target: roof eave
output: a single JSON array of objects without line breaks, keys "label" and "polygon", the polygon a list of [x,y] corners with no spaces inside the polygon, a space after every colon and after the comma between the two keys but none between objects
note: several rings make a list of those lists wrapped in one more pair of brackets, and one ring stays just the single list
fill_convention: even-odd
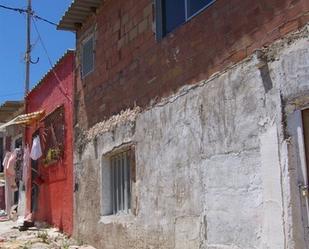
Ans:
[{"label": "roof eave", "polygon": [[81,24],[85,22],[95,11],[98,7],[100,7],[103,1],[104,0],[74,0],[71,4],[68,9],[62,17],[57,26],[57,30],[77,31],[79,25],[75,25],[77,24]]}]

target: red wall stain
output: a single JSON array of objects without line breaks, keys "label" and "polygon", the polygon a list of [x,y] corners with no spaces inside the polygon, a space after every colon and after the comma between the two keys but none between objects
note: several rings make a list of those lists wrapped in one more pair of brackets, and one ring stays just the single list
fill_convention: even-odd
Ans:
[{"label": "red wall stain", "polygon": [[[64,106],[65,135],[64,142],[64,155],[62,160],[48,167],[44,167],[41,159],[39,159],[39,174],[44,182],[39,186],[38,205],[38,209],[33,213],[35,221],[44,221],[57,227],[64,232],[71,235],[73,227],[73,163],[72,140],[72,107],[73,105],[72,100],[74,76],[73,72],[74,62],[74,52],[68,51],[53,68],[54,72],[50,71],[32,91],[28,95],[26,99],[26,109],[27,113],[44,110],[46,115],[52,113],[57,106]],[[37,123],[26,128],[26,133],[25,140],[27,144],[32,145],[32,135],[43,123]],[[26,183],[27,199],[27,213],[31,213],[31,192],[32,178]]]}]

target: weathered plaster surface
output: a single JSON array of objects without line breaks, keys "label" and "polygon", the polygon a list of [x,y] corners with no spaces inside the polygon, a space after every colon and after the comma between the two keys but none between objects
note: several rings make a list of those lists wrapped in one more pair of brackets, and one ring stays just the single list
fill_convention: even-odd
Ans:
[{"label": "weathered plaster surface", "polygon": [[[297,161],[292,157],[297,154],[291,146],[289,137],[294,134],[286,134],[286,107],[292,114],[296,106],[289,101],[309,90],[309,39],[302,35],[288,42],[284,42],[269,50],[264,51],[264,56],[256,55],[205,82],[192,88],[182,89],[178,94],[139,114],[136,120],[117,126],[111,131],[107,131],[88,143],[82,151],[75,149],[75,236],[100,248],[108,249],[115,248],[165,248],[188,249],[200,248],[215,249],[305,249],[300,197],[298,192]],[[101,217],[101,170],[105,154],[125,143],[135,143],[137,179],[133,191],[136,214],[105,217]],[[264,60],[269,54],[273,60]]]}]

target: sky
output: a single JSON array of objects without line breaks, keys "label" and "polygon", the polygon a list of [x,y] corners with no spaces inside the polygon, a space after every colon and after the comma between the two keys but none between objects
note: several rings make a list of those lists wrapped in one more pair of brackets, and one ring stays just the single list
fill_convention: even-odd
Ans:
[{"label": "sky", "polygon": [[[24,56],[26,48],[26,15],[0,8],[0,105],[8,100],[23,100],[25,84],[25,67]],[[37,20],[36,25],[46,48],[49,56],[53,64],[64,54],[67,49],[75,48],[75,34],[72,32],[56,30],[56,27],[42,21]],[[30,71],[30,89],[39,82],[44,75],[51,67],[46,54],[38,38],[38,35],[32,23],[31,41],[33,48],[31,57],[33,62],[39,57],[39,64],[32,64]],[[48,0],[32,0],[32,7],[35,14],[57,24],[73,0],[58,0],[54,1]],[[0,0],[0,5],[3,5],[16,8],[27,8],[27,0]]]}]

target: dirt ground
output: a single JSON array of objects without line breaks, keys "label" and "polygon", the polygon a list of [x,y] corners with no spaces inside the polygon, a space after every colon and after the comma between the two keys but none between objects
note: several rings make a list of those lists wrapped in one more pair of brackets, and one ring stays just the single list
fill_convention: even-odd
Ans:
[{"label": "dirt ground", "polygon": [[39,228],[33,227],[26,231],[19,231],[17,226],[15,222],[9,221],[0,222],[0,249],[96,249],[90,246],[84,245],[68,237],[61,233],[55,228]]}]

